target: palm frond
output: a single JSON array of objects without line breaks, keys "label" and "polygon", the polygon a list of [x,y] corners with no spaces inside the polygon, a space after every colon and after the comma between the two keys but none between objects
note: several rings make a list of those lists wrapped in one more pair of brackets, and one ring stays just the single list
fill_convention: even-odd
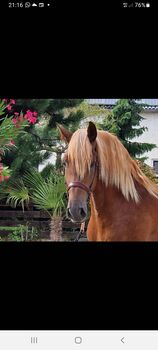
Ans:
[{"label": "palm frond", "polygon": [[28,204],[29,202],[30,197],[29,196],[28,190],[24,183],[22,179],[18,179],[17,182],[11,185],[10,184],[9,192],[6,203],[12,205],[10,206],[16,207],[17,205],[21,205],[24,212],[24,204]]},{"label": "palm frond", "polygon": [[65,203],[64,198],[65,190],[64,177],[58,174],[52,173],[48,178],[44,179],[42,177],[40,173],[39,173],[34,169],[32,169],[32,171],[26,173],[24,177],[24,181],[30,189],[30,196],[36,208],[48,211],[51,215],[61,215],[65,208]]}]

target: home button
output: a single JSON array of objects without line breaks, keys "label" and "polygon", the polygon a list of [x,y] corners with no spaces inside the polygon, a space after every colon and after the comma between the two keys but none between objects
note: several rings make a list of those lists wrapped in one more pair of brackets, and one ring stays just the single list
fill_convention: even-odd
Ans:
[{"label": "home button", "polygon": [[75,343],[77,344],[81,344],[82,342],[82,338],[80,337],[75,337]]}]

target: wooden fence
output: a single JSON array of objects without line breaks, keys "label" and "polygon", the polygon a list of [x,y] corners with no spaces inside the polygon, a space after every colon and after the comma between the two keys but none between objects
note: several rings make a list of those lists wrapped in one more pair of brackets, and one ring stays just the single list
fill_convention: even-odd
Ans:
[{"label": "wooden fence", "polygon": [[[28,225],[37,228],[39,235],[42,240],[49,240],[50,231],[49,227],[50,223],[50,216],[45,211],[41,211],[36,209],[32,207],[30,210],[26,210],[23,212],[20,208],[15,209],[5,205],[0,207],[0,227],[14,227],[20,225],[18,224],[24,225]],[[63,240],[66,241],[72,241],[76,238],[78,234],[80,229],[80,225],[78,224],[73,223],[65,219],[64,218],[62,222],[63,234]],[[0,228],[0,236],[3,237],[11,233]],[[81,239],[86,241],[86,238]]]}]

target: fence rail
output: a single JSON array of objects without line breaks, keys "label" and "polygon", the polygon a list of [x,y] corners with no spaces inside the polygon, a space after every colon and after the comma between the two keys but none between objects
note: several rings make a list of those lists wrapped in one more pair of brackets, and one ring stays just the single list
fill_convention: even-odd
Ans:
[{"label": "fence rail", "polygon": [[[45,211],[33,209],[34,210],[25,210],[24,212],[20,209],[9,208],[8,206],[2,206],[4,207],[0,207],[0,232],[0,236],[3,237],[7,236],[10,232],[3,229],[1,229],[1,227],[12,227],[16,226],[20,224],[25,225],[29,225],[34,227],[38,229],[40,233],[40,237],[44,239],[48,239],[50,234],[50,223],[51,219],[49,215]],[[69,221],[63,218],[62,223],[62,227],[63,239],[66,241],[71,241],[75,239],[80,229],[80,224],[76,224]]]}]

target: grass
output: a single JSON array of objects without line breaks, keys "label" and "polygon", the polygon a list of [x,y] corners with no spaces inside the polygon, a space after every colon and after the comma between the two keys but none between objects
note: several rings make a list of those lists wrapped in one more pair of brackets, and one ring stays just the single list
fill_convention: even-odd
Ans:
[{"label": "grass", "polygon": [[0,241],[4,240],[17,241],[24,241],[33,240],[38,238],[38,232],[37,228],[33,227],[29,227],[28,225],[18,225],[20,226],[12,227],[4,226],[0,226],[0,231],[7,231],[10,233],[6,236],[8,237],[4,237],[0,236]]},{"label": "grass", "polygon": [[4,226],[0,226],[0,232],[1,230],[8,231],[14,231],[19,229],[19,226],[15,227],[10,227],[6,226],[2,227]]}]

